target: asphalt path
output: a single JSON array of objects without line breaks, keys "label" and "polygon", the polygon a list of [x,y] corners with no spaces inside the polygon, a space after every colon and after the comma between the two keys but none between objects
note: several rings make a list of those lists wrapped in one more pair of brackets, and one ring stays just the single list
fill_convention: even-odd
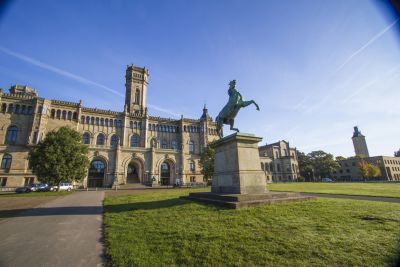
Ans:
[{"label": "asphalt path", "polygon": [[30,266],[34,267],[39,266],[104,266],[104,260],[103,256],[104,248],[103,241],[102,216],[103,210],[102,203],[104,196],[104,191],[91,191],[89,192],[78,192],[59,198],[33,209],[19,213],[13,217],[0,222],[0,266]]}]

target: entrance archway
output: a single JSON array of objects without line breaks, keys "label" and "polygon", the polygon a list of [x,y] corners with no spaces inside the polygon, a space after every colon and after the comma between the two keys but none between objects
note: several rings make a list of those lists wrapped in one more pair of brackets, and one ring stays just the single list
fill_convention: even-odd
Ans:
[{"label": "entrance archway", "polygon": [[133,162],[130,162],[127,169],[127,175],[126,179],[127,183],[140,183],[140,177],[139,179],[140,172],[140,168],[139,164],[137,164]]},{"label": "entrance archway", "polygon": [[103,187],[105,174],[106,170],[106,166],[104,162],[101,160],[92,160],[88,173],[88,187]]},{"label": "entrance archway", "polygon": [[160,179],[161,185],[168,185],[170,184],[171,172],[171,167],[169,163],[167,162],[163,162],[161,165],[161,174]]}]

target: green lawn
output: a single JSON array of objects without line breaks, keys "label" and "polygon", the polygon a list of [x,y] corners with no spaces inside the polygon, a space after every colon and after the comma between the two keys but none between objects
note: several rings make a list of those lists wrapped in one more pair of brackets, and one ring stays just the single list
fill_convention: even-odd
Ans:
[{"label": "green lawn", "polygon": [[400,204],[390,203],[348,200],[338,199],[321,199],[302,202],[278,204],[238,210],[231,210],[197,203],[178,197],[189,193],[191,189],[162,191],[154,193],[106,198],[104,202],[105,212],[104,216],[106,247],[109,266],[172,266],[176,265],[191,266],[349,266],[393,266],[398,259],[400,248]]},{"label": "green lawn", "polygon": [[280,183],[278,184],[270,184],[267,186],[269,190],[278,191],[306,192],[319,193],[339,194],[354,195],[371,196],[394,197],[400,197],[400,183]]},{"label": "green lawn", "polygon": [[0,197],[37,197],[54,196],[62,196],[67,195],[73,193],[71,192],[65,191],[61,191],[59,192],[38,192],[24,193],[6,192],[0,192]]}]

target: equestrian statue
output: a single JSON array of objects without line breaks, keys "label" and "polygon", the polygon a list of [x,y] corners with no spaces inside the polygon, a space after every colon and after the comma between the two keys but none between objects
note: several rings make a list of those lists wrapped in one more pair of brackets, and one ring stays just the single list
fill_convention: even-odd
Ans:
[{"label": "equestrian statue", "polygon": [[217,132],[220,138],[224,137],[223,136],[222,129],[224,124],[230,124],[230,130],[233,130],[239,133],[239,129],[233,127],[234,125],[234,120],[238,113],[241,108],[248,106],[251,104],[255,105],[257,110],[260,110],[258,104],[253,100],[248,101],[244,101],[242,96],[236,89],[236,80],[232,80],[229,84],[228,94],[229,96],[229,102],[225,105],[216,118],[217,128]]}]

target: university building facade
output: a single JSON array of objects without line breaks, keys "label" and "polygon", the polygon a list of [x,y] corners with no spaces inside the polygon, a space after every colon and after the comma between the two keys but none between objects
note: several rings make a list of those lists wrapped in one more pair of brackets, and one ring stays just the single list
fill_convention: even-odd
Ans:
[{"label": "university building facade", "polygon": [[63,126],[71,127],[82,134],[82,143],[89,147],[90,168],[87,175],[79,185],[86,187],[99,187],[134,183],[170,185],[176,183],[203,182],[203,177],[200,172],[199,160],[202,149],[210,142],[218,138],[216,131],[216,124],[209,115],[205,106],[200,119],[192,119],[186,118],[174,119],[151,116],[148,112],[146,100],[149,74],[147,69],[131,65],[126,68],[126,89],[124,111],[121,112],[84,107],[81,101],[76,103],[56,100],[50,100],[39,97],[37,91],[26,86],[15,85],[11,87],[9,94],[1,90],[0,95],[1,110],[0,117],[0,156],[1,160],[0,177],[0,186],[14,187],[35,182],[36,178],[28,167],[28,155],[30,148],[36,145],[45,138],[46,134]]}]

